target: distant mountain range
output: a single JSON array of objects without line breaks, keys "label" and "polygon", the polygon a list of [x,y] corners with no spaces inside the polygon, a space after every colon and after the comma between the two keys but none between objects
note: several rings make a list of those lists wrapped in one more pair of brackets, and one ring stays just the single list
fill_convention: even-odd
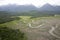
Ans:
[{"label": "distant mountain range", "polygon": [[43,5],[42,7],[38,8],[33,5],[19,5],[13,4],[0,6],[0,11],[5,11],[18,12],[29,11],[33,10],[44,11],[60,11],[60,6],[54,6],[47,3],[48,4]]}]

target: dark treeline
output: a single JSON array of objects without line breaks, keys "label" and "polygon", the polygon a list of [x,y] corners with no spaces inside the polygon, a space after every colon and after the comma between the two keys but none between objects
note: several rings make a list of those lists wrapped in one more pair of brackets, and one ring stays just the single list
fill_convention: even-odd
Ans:
[{"label": "dark treeline", "polygon": [[15,20],[19,20],[21,18],[17,17],[13,17],[11,13],[3,11],[0,11],[0,24],[8,22]]},{"label": "dark treeline", "polygon": [[50,11],[36,11],[32,10],[34,11],[22,12],[15,12],[11,13],[11,15],[16,16],[29,16],[40,17],[52,16],[56,15],[60,15],[60,14],[59,10],[58,12]]},{"label": "dark treeline", "polygon": [[12,12],[0,11],[0,15],[1,17],[5,17],[16,16],[40,16],[38,17],[49,16],[60,15],[60,12],[48,11],[42,11],[44,12],[40,11],[42,12],[38,11],[36,11],[32,10],[34,11],[22,12]]},{"label": "dark treeline", "polygon": [[16,16],[32,16],[32,18],[37,17],[45,17],[57,15],[60,15],[60,12],[47,11],[42,12],[36,11],[32,10],[34,11],[22,12],[10,12],[4,11],[0,11],[0,24],[3,23],[5,23],[11,21],[20,19],[20,18]]}]

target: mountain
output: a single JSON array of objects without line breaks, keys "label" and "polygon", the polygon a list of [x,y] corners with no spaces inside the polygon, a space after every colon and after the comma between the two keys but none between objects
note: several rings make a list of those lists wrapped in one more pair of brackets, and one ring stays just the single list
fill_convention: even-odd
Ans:
[{"label": "mountain", "polygon": [[33,5],[20,5],[12,4],[14,5],[11,4],[9,5],[0,6],[0,11],[10,11],[17,12],[15,11],[20,12],[25,11],[36,10],[37,8]]},{"label": "mountain", "polygon": [[39,8],[40,11],[60,11],[60,6],[54,6],[47,3],[48,4],[46,4]]},{"label": "mountain", "polygon": [[53,7],[53,6],[49,4],[47,4],[43,5],[40,9],[42,11],[51,11],[49,10],[53,11],[55,7]]},{"label": "mountain", "polygon": [[60,13],[60,6],[54,6],[47,3],[48,4],[43,5],[42,7],[38,8],[33,5],[20,5],[12,4],[0,6],[0,11],[5,11],[18,12],[29,11],[33,10],[44,11],[59,11]]}]

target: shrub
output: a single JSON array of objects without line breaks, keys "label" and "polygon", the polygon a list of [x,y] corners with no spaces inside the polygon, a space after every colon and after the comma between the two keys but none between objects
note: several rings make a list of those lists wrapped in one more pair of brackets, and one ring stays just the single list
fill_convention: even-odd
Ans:
[{"label": "shrub", "polygon": [[26,40],[26,38],[24,34],[24,32],[23,34],[20,30],[19,32],[19,29],[15,29],[17,30],[6,27],[0,27],[0,40]]}]

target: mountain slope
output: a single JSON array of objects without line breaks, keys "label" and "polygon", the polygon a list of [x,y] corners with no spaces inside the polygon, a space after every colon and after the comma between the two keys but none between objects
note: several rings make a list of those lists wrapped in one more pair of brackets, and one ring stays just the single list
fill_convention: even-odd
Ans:
[{"label": "mountain slope", "polygon": [[0,11],[5,11],[18,12],[29,11],[33,10],[44,11],[59,11],[60,13],[60,6],[54,6],[47,3],[48,4],[43,5],[42,7],[38,8],[33,5],[19,5],[13,4],[0,6]]},{"label": "mountain slope", "polygon": [[40,9],[42,11],[53,11],[55,7],[53,7],[53,6],[49,4],[47,4],[43,5]]},{"label": "mountain slope", "polygon": [[18,5],[12,4],[14,5],[8,5],[2,6],[0,7],[0,11],[15,11],[13,12],[20,11],[18,12],[25,11],[36,10],[37,8],[33,5]]}]

